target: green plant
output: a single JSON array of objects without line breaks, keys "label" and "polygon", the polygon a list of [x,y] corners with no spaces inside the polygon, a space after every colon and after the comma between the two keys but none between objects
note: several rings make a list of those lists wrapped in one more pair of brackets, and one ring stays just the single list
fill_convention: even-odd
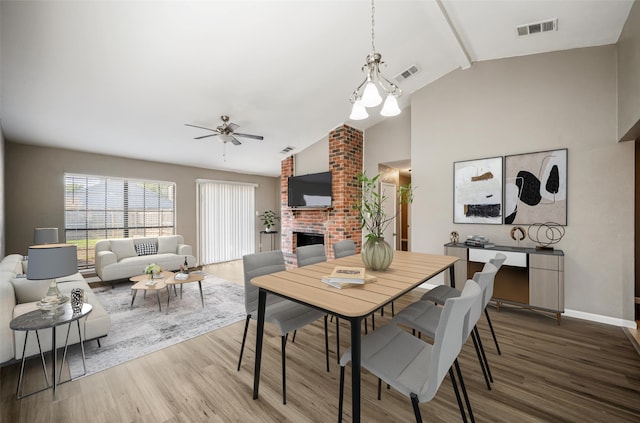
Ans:
[{"label": "green plant", "polygon": [[155,263],[149,263],[145,268],[145,274],[159,274],[161,271],[162,273],[162,268],[158,265]]},{"label": "green plant", "polygon": [[265,226],[268,229],[275,226],[277,220],[280,220],[280,216],[279,218],[274,211],[270,210],[267,210],[261,214],[260,218],[262,222]]},{"label": "green plant", "polygon": [[[372,178],[368,177],[364,171],[356,176],[360,186],[360,198],[354,207],[358,212],[361,228],[366,229],[367,233],[366,236],[367,240],[371,239],[378,240],[382,239],[384,231],[397,215],[387,216],[383,206],[384,202],[388,200],[389,196],[379,191],[378,184],[379,174]],[[397,200],[401,204],[408,204],[413,202],[413,188],[411,183],[401,186],[397,192]]]}]

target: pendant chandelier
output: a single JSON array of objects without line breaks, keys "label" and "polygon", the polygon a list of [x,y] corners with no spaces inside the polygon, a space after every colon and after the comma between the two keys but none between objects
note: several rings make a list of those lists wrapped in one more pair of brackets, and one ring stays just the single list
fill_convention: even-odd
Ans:
[{"label": "pendant chandelier", "polygon": [[364,79],[351,95],[350,100],[353,105],[350,117],[353,120],[362,120],[369,117],[366,108],[378,106],[383,101],[379,90],[386,94],[386,98],[380,114],[383,116],[396,116],[401,112],[397,102],[397,98],[402,95],[402,90],[381,73],[380,67],[383,63],[381,54],[377,53],[375,47],[375,9],[374,0],[371,0],[371,37],[372,53],[367,56],[366,61],[361,70],[366,74]]}]

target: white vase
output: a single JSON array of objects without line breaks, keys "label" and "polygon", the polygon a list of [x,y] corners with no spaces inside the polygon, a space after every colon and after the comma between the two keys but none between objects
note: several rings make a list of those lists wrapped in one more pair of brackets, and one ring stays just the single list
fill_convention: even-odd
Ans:
[{"label": "white vase", "polygon": [[366,268],[372,270],[386,270],[390,265],[393,259],[393,248],[382,238],[379,239],[369,238],[365,243],[362,248],[361,254],[362,260]]}]

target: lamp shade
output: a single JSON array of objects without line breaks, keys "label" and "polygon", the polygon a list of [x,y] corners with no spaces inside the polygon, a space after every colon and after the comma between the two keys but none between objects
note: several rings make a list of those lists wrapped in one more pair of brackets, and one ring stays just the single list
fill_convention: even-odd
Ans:
[{"label": "lamp shade", "polygon": [[34,245],[51,244],[56,244],[59,242],[58,233],[58,228],[34,228]]},{"label": "lamp shade", "polygon": [[384,103],[383,107],[380,113],[383,116],[395,116],[401,113],[396,97],[392,94],[389,94],[386,99]]},{"label": "lamp shade", "polygon": [[44,245],[38,245],[29,247],[28,253],[29,257],[29,265],[27,271],[27,278],[33,280],[53,279],[74,274],[77,272],[77,249],[76,245],[70,244],[46,244]]},{"label": "lamp shade", "polygon": [[362,120],[368,118],[368,114],[365,107],[363,105],[361,101],[362,100],[356,100],[353,105],[352,110],[350,117],[350,119],[355,120]]},{"label": "lamp shade", "polygon": [[364,91],[362,97],[362,104],[366,107],[374,107],[379,105],[383,101],[374,82],[370,81],[365,85]]}]

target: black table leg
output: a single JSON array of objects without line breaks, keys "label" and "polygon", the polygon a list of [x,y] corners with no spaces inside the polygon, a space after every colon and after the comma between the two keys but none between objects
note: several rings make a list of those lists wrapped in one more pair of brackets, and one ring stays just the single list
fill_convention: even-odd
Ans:
[{"label": "black table leg", "polygon": [[202,288],[201,281],[198,281],[199,288],[201,299],[202,306],[204,309],[204,304],[203,293]]},{"label": "black table leg", "polygon": [[265,316],[266,298],[267,292],[261,288],[259,290],[258,317],[257,326],[255,360],[254,380],[253,399],[257,399],[258,395],[260,376],[261,356],[262,352],[263,336]]},{"label": "black table leg", "polygon": [[352,422],[360,422],[361,402],[360,403],[361,395],[361,331],[360,329],[362,317],[355,317],[350,319],[351,327],[351,338],[352,360]]},{"label": "black table leg", "polygon": [[449,268],[450,278],[450,284],[451,288],[455,288],[455,271],[453,263]]}]

